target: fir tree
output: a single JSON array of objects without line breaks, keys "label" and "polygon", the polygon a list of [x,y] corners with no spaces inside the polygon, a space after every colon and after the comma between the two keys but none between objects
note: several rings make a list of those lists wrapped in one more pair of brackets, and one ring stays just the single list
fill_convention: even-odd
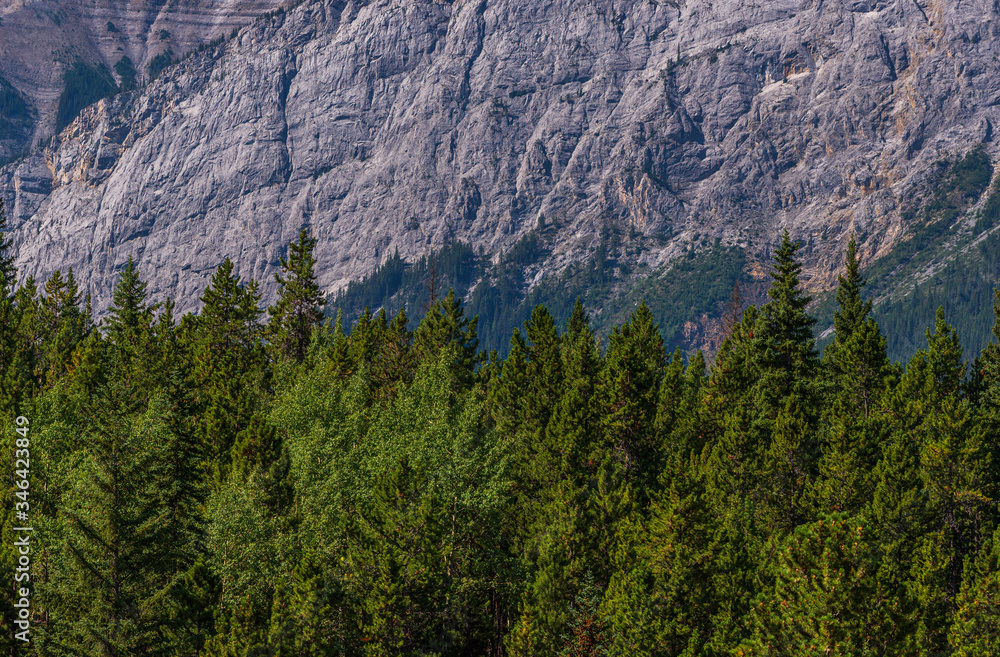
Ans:
[{"label": "fir tree", "polygon": [[317,239],[310,237],[308,229],[302,229],[297,241],[289,244],[287,258],[281,257],[281,274],[275,273],[275,279],[280,287],[278,299],[275,305],[269,308],[270,322],[268,328],[269,339],[278,353],[300,364],[304,360],[314,327],[319,325],[323,317],[323,308],[326,302],[324,294],[316,283],[314,250]]},{"label": "fir tree", "polygon": [[148,476],[152,465],[159,459],[157,435],[163,428],[156,418],[127,415],[128,394],[123,385],[117,383],[105,391],[89,410],[90,428],[80,482],[63,507],[67,528],[64,549],[68,562],[53,579],[48,590],[54,621],[44,640],[51,651],[57,644],[74,645],[82,654],[124,656],[151,652],[158,643],[156,630],[161,620],[151,613],[150,601],[156,598],[163,575],[166,538],[156,516],[155,481]]},{"label": "fir tree", "polygon": [[201,300],[205,304],[198,320],[193,350],[195,361],[193,374],[203,410],[199,436],[213,464],[217,482],[223,481],[228,474],[232,449],[240,433],[248,428],[255,412],[261,386],[267,384],[267,373],[262,341],[262,328],[258,322],[262,311],[259,306],[260,296],[254,281],[242,286],[228,257],[219,267]]},{"label": "fir tree", "polygon": [[479,343],[476,331],[479,318],[465,319],[462,299],[455,295],[454,290],[450,290],[446,298],[437,300],[428,311],[415,332],[414,341],[414,351],[418,360],[424,362],[435,361],[443,349],[451,349],[453,366],[458,381],[464,385],[470,385],[474,377],[474,371],[479,362],[477,350]]}]

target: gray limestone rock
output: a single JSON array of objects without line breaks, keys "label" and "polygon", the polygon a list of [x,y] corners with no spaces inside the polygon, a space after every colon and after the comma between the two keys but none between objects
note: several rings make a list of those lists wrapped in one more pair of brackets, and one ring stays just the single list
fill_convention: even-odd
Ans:
[{"label": "gray limestone rock", "polygon": [[866,261],[886,252],[908,233],[900,207],[942,159],[956,159],[981,142],[995,159],[992,127],[1000,117],[1000,76],[996,76],[998,11],[992,2],[924,3],[913,0],[712,0],[600,0],[529,3],[499,0],[333,2],[314,0],[243,28],[235,38],[174,65],[150,86],[92,105],[46,148],[0,170],[0,189],[12,209],[22,275],[42,276],[72,266],[101,309],[107,306],[116,271],[134,254],[155,298],[174,295],[180,311],[193,310],[213,271],[229,255],[243,276],[262,280],[267,301],[274,292],[273,275],[284,247],[306,225],[316,234],[320,284],[331,293],[369,272],[396,250],[411,261],[456,238],[499,255],[540,222],[553,226],[551,254],[541,268],[552,272],[586,255],[605,225],[621,226],[647,245],[639,259],[653,266],[671,261],[694,238],[717,238],[765,255],[783,227],[805,242],[808,283],[817,290],[833,283],[847,232],[856,232]]}]

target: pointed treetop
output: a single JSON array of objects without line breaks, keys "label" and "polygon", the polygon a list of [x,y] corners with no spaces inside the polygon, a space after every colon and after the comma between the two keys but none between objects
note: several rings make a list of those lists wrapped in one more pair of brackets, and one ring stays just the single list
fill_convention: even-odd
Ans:
[{"label": "pointed treetop", "polygon": [[313,331],[322,321],[326,297],[316,282],[315,267],[316,263],[313,253],[317,240],[311,237],[304,227],[300,232],[298,240],[289,244],[287,258],[281,257],[281,274],[275,273],[275,280],[280,286],[279,296],[276,303],[267,310],[271,318],[268,330],[271,343],[280,354],[298,363],[304,362]]},{"label": "pointed treetop", "polygon": [[581,299],[577,297],[573,310],[567,322],[566,333],[571,340],[576,338],[581,335],[590,331],[589,322],[589,317],[585,310]]},{"label": "pointed treetop", "polygon": [[113,302],[108,312],[109,316],[106,322],[107,336],[114,342],[122,346],[129,344],[135,346],[140,335],[148,330],[152,322],[153,314],[158,305],[146,305],[146,294],[147,284],[141,280],[134,258],[130,255],[127,263],[121,272],[113,292]]},{"label": "pointed treetop", "polygon": [[795,257],[799,249],[799,244],[792,242],[786,228],[782,233],[781,243],[775,253],[773,269],[770,273],[773,283],[767,294],[774,300],[790,302],[796,308],[802,309],[811,301],[811,297],[803,295],[799,289],[800,276],[802,265]]},{"label": "pointed treetop", "polygon": [[928,329],[926,333],[928,344],[927,356],[937,389],[943,393],[958,392],[960,385],[965,373],[965,365],[963,359],[962,349],[956,330],[946,322],[943,307],[939,306],[936,313],[934,334]]},{"label": "pointed treetop", "polygon": [[836,296],[838,308],[834,316],[834,325],[837,345],[844,345],[852,334],[865,320],[872,308],[872,300],[864,300],[861,295],[862,288],[866,285],[866,281],[860,273],[859,263],[857,257],[857,243],[852,233],[848,244],[845,261],[845,275],[838,277],[839,286]]}]

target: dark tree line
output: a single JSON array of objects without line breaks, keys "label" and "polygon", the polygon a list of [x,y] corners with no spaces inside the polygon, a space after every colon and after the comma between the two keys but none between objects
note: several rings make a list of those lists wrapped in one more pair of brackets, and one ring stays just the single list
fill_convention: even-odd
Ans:
[{"label": "dark tree line", "polygon": [[[139,271],[131,261],[120,274],[108,316],[97,325],[70,272],[16,286],[9,244],[0,241],[0,397],[5,450],[12,452],[15,415],[32,421],[33,641],[27,648],[12,640],[10,595],[3,600],[4,650],[12,654],[232,656],[391,655],[994,655],[1000,650],[1000,536],[997,530],[997,436],[1000,429],[1000,346],[994,341],[969,366],[943,313],[905,369],[886,358],[886,340],[871,314],[852,241],[838,292],[834,342],[818,355],[795,249],[786,233],[774,259],[768,301],[736,317],[713,363],[665,351],[658,328],[643,304],[600,345],[579,302],[564,327],[541,305],[512,337],[507,358],[479,351],[476,323],[453,293],[437,300],[412,332],[404,315],[364,312],[353,326],[323,321],[324,298],[315,282],[314,240],[304,231],[283,260],[278,301],[265,309],[255,282],[239,280],[227,259],[204,292],[201,313],[175,318],[172,303],[150,304]],[[12,593],[12,499],[3,504],[3,572]]]}]

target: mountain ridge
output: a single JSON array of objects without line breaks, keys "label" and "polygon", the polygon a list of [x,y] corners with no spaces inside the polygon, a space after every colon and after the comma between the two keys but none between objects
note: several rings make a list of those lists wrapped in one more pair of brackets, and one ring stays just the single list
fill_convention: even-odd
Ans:
[{"label": "mountain ridge", "polygon": [[317,236],[321,285],[332,294],[370,273],[395,252],[411,263],[456,239],[483,248],[495,263],[530,230],[549,230],[548,255],[525,274],[525,289],[588,258],[607,229],[621,233],[631,266],[657,269],[717,238],[763,261],[784,227],[802,243],[807,287],[820,293],[835,283],[847,234],[856,233],[865,265],[890,254],[926,221],[906,212],[944,162],[955,164],[977,147],[996,162],[993,134],[1000,88],[990,77],[997,11],[989,2],[951,7],[934,3],[781,1],[753,7],[737,2],[555,2],[526,8],[507,1],[450,2],[308,2],[243,28],[234,38],[178,62],[148,86],[92,105],[46,147],[0,170],[0,188],[12,212],[22,274],[42,278],[56,268],[76,267],[83,288],[94,294],[98,311],[107,306],[115,271],[135,254],[155,299],[172,293],[180,311],[193,310],[210,274],[226,255],[244,264],[240,274],[261,280],[267,299],[283,246],[305,225]]}]

